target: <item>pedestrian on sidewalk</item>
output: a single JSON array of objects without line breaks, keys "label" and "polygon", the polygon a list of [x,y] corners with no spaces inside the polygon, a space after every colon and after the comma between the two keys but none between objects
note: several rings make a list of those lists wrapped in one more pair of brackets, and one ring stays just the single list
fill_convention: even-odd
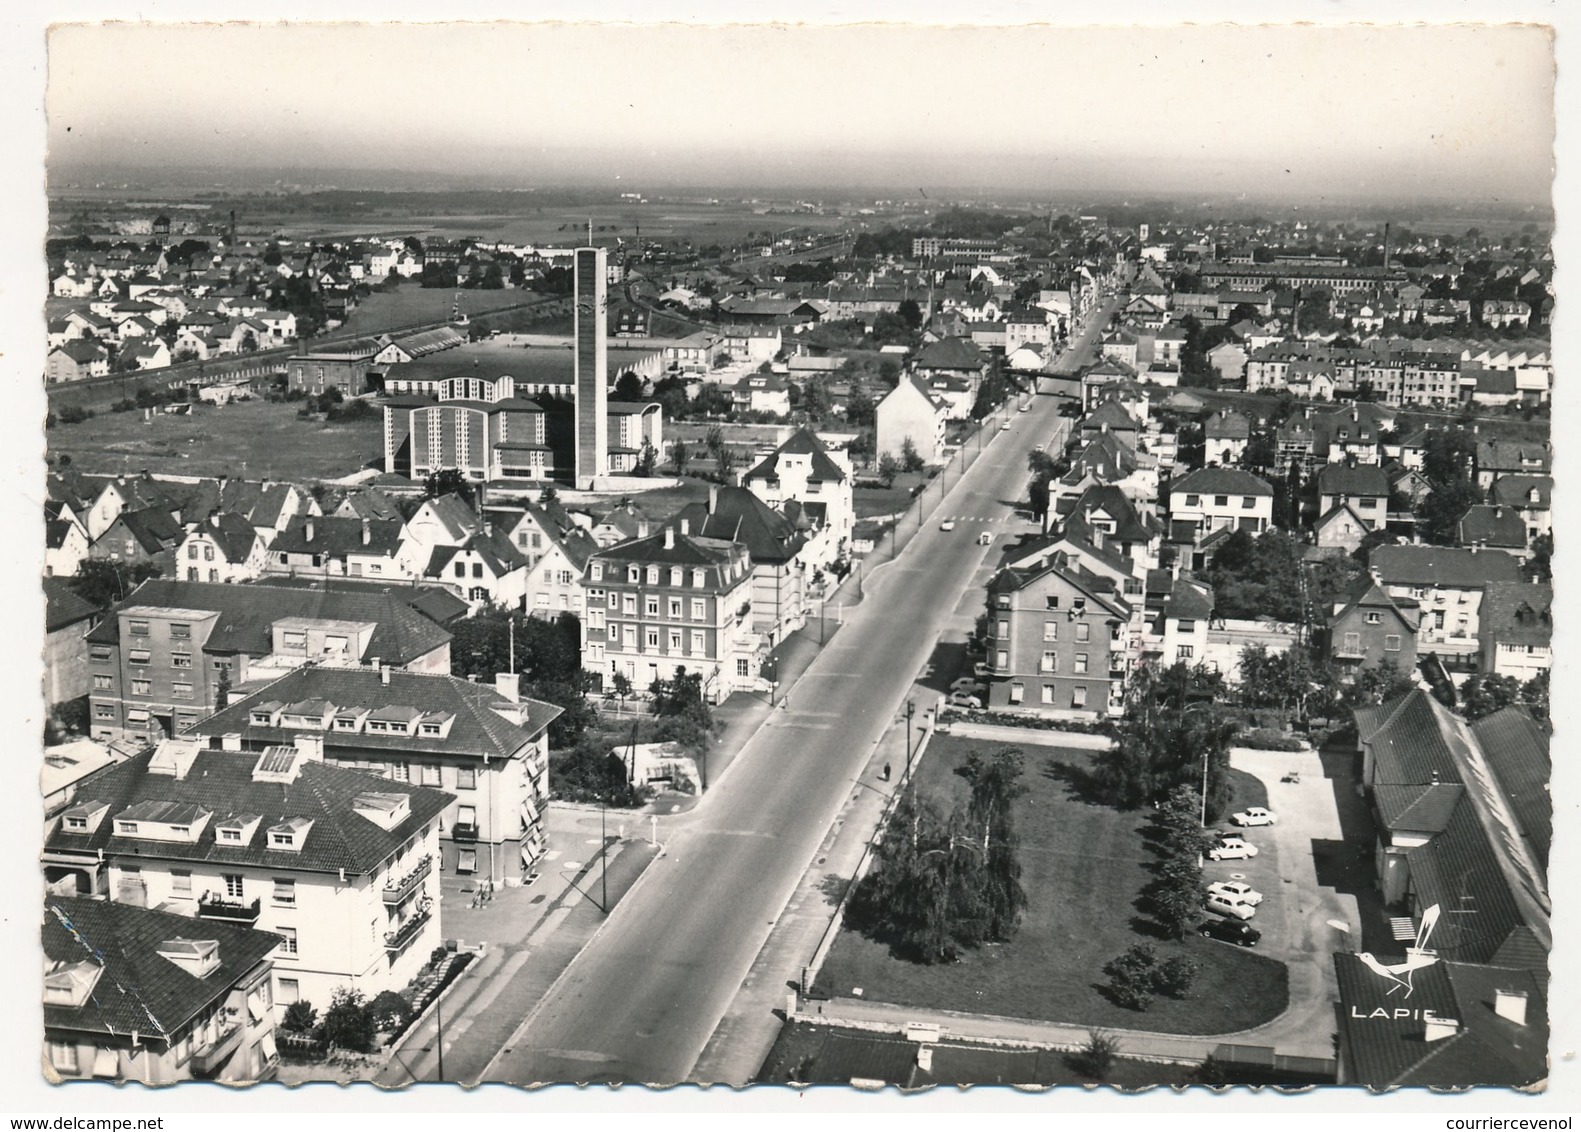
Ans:
[{"label": "pedestrian on sidewalk", "polygon": [[886,762],[883,767],[882,776],[884,781],[888,782],[891,778],[891,763]]}]

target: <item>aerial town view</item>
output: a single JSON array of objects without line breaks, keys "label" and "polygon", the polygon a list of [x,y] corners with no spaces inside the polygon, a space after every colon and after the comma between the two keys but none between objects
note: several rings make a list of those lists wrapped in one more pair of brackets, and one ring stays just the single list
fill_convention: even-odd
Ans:
[{"label": "aerial town view", "polygon": [[[742,1086],[1154,1088],[1543,1089],[1549,1077],[1554,254],[1552,45],[1540,28],[1242,29],[1049,35],[1000,76],[1017,91],[1058,50],[1077,74],[1135,51],[1170,93],[1166,123],[1114,95],[1069,136],[951,118],[871,156],[854,126],[789,107],[761,91],[771,43],[744,35],[687,96],[632,85],[530,123],[484,111],[496,55],[531,49],[547,88],[597,52],[709,52],[709,30],[509,28],[485,44],[415,28],[192,26],[60,26],[51,35],[47,258],[45,394],[41,907],[40,1077],[74,1094],[81,1083],[710,1084]],[[280,125],[254,76],[352,51],[397,74],[427,50],[477,85],[429,108],[415,89]],[[1407,43],[1430,45],[1479,97],[1367,112]],[[1195,69],[1203,53],[1218,67],[1282,75],[1278,95],[1223,119]],[[888,44],[918,61],[1020,49],[1010,28]],[[225,71],[238,128],[194,139],[186,93]],[[773,66],[837,54],[848,31],[783,33]],[[442,113],[470,118],[441,143],[399,141]],[[929,77],[875,57],[872,71],[930,99]],[[1316,73],[1339,53],[1360,89],[1340,92]],[[109,82],[96,68],[136,53],[147,67]],[[1358,154],[1320,141],[1341,117]],[[371,123],[343,153],[321,139]],[[1465,126],[1463,149],[1421,141]]]}]

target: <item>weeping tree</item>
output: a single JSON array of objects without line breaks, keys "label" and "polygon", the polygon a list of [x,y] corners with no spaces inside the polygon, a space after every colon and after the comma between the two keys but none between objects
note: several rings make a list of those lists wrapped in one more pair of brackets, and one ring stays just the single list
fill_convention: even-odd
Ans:
[{"label": "weeping tree", "polygon": [[1111,749],[1097,753],[1094,775],[1102,797],[1117,808],[1133,809],[1161,799],[1179,784],[1196,784],[1199,794],[1206,765],[1208,818],[1214,821],[1229,800],[1228,748],[1239,727],[1212,699],[1222,691],[1222,676],[1179,663],[1164,670],[1149,666],[1138,669],[1127,685],[1124,715],[1118,724],[1116,742]]},{"label": "weeping tree", "polygon": [[985,757],[974,753],[957,772],[971,785],[969,800],[948,810],[936,799],[908,790],[898,803],[876,849],[874,863],[853,892],[846,920],[853,928],[890,945],[897,954],[923,963],[956,962],[969,948],[1010,939],[1026,906],[1012,813],[1013,802],[1026,790],[1020,782],[1022,755],[1012,749]]}]

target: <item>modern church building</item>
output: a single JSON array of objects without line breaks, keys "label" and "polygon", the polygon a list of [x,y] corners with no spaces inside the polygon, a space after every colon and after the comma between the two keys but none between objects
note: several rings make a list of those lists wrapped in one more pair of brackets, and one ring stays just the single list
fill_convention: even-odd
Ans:
[{"label": "modern church building", "polygon": [[[574,320],[569,360],[562,349],[539,350],[480,343],[454,348],[439,356],[391,369],[387,382],[394,395],[384,402],[384,471],[420,480],[443,469],[456,469],[470,481],[526,480],[567,482],[582,490],[595,487],[603,478],[633,473],[646,447],[662,452],[662,412],[658,403],[608,402],[611,354],[607,338],[606,249],[589,247],[575,251]],[[570,360],[569,382],[562,365]]]}]

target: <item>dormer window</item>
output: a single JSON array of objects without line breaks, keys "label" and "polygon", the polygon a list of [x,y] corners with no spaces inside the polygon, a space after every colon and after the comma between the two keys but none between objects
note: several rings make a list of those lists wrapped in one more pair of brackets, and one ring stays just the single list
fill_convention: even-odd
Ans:
[{"label": "dormer window", "polygon": [[670,571],[670,579],[669,584],[676,587],[683,585],[683,571],[679,568],[672,568]]},{"label": "dormer window", "polygon": [[591,567],[592,581],[603,581],[603,568],[601,563],[594,562]]},{"label": "dormer window", "polygon": [[218,832],[218,838],[221,842],[234,844],[242,842],[242,831],[238,828],[221,828]]},{"label": "dormer window", "polygon": [[66,830],[74,832],[85,832],[89,829],[89,824],[86,816],[80,815],[70,815],[65,818],[63,823]]},{"label": "dormer window", "polygon": [[124,836],[136,836],[138,833],[138,823],[131,821],[125,821],[117,820],[115,826],[117,835]]},{"label": "dormer window", "polygon": [[436,723],[425,723],[421,725],[421,733],[425,736],[439,736],[442,730],[440,725]]},{"label": "dormer window", "polygon": [[656,567],[649,567],[646,572],[646,580],[648,585],[655,585],[659,584],[659,569]]},{"label": "dormer window", "polygon": [[694,569],[692,573],[692,583],[694,587],[703,588],[706,584],[706,572],[702,569]]},{"label": "dormer window", "polygon": [[267,711],[255,711],[251,713],[251,721],[254,725],[263,726],[269,726],[271,722],[271,714]]}]

